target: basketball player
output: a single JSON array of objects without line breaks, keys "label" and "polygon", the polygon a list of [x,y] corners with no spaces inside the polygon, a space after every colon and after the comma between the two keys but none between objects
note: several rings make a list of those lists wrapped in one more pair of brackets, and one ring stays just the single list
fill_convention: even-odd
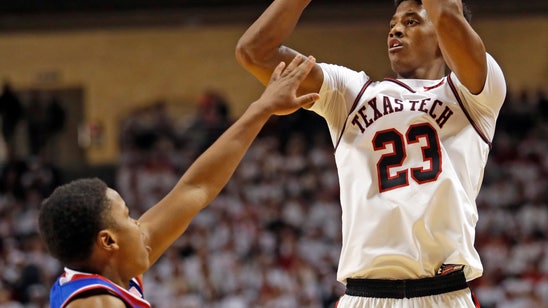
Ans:
[{"label": "basketball player", "polygon": [[[343,237],[337,279],[346,286],[346,293],[339,299],[338,307],[474,307],[473,296],[466,282],[482,275],[482,265],[474,245],[475,227],[478,217],[475,200],[481,185],[484,170],[494,133],[495,123],[506,93],[505,81],[499,66],[485,50],[482,40],[467,21],[462,2],[458,0],[395,0],[396,9],[390,20],[386,43],[391,66],[398,78],[373,81],[366,73],[331,64],[317,63],[301,85],[299,93],[320,92],[321,99],[306,107],[325,118],[332,138],[340,183]],[[237,43],[236,56],[241,65],[265,84],[279,61],[290,59],[299,53],[282,44],[294,29],[301,14],[311,0],[275,0],[249,28]],[[446,75],[447,66],[451,72]]]},{"label": "basketball player", "polygon": [[59,187],[43,203],[39,218],[40,233],[48,249],[65,267],[65,271],[53,286],[50,295],[51,308],[100,307],[151,307],[144,298],[141,276],[186,229],[194,216],[215,198],[229,179],[252,142],[272,114],[283,115],[293,112],[305,104],[309,104],[319,97],[317,93],[296,96],[296,90],[315,63],[314,58],[297,56],[285,67],[283,62],[275,68],[270,83],[258,100],[251,104],[244,114],[207,150],[202,154],[184,174],[170,193],[137,220],[131,218],[128,207],[120,195],[99,179],[81,179]]}]

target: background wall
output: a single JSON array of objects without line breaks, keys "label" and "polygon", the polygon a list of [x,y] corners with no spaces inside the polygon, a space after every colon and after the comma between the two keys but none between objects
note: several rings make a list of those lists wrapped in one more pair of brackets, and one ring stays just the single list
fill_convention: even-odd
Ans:
[{"label": "background wall", "polygon": [[[55,29],[28,32],[16,31],[0,34],[0,78],[10,81],[16,89],[39,88],[66,88],[81,87],[83,91],[83,118],[86,123],[100,123],[103,128],[103,142],[86,148],[85,162],[92,165],[114,163],[118,158],[117,135],[118,121],[134,107],[160,100],[167,101],[173,113],[183,117],[193,111],[199,96],[205,89],[214,88],[222,91],[232,105],[232,117],[238,116],[248,104],[259,96],[263,87],[237,64],[234,57],[234,48],[239,37],[247,27],[247,23],[240,24],[127,26],[111,28]],[[488,50],[499,62],[505,72],[510,90],[548,88],[548,20],[543,16],[493,17],[475,18],[474,26],[484,40]],[[385,45],[387,22],[383,19],[370,19],[366,21],[356,20],[331,22],[303,21],[287,44],[304,53],[315,55],[319,61],[336,63],[364,70],[377,79],[390,74]]]}]

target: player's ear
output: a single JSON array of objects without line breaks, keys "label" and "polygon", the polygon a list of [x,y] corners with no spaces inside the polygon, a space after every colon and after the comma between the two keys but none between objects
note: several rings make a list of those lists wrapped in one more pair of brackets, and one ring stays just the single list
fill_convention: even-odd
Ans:
[{"label": "player's ear", "polygon": [[119,249],[118,242],[117,244],[116,236],[111,230],[105,229],[99,232],[97,236],[97,241],[96,241],[99,248],[106,251],[111,251],[111,252]]}]

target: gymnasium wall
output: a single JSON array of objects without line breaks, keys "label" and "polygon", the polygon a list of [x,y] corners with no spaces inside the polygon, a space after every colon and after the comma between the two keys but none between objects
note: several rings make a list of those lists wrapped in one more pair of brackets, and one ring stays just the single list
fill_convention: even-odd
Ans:
[{"label": "gymnasium wall", "polygon": [[[50,89],[83,88],[83,117],[86,123],[100,123],[104,126],[102,143],[93,144],[85,149],[85,161],[91,165],[115,163],[118,159],[117,141],[119,120],[134,108],[160,99],[168,102],[174,116],[182,118],[191,114],[201,93],[208,88],[220,89],[232,105],[232,117],[238,117],[248,104],[259,96],[263,87],[237,64],[234,57],[234,46],[247,25],[123,27],[103,29],[25,31],[0,33],[0,78],[10,81],[16,89],[41,88]],[[529,16],[517,17],[506,16],[500,17],[477,18],[473,25],[483,38],[488,50],[499,62],[505,72],[510,91],[548,89],[548,20],[543,16]],[[390,75],[385,39],[388,27],[385,21],[353,21],[324,24],[317,22],[301,23],[287,44],[306,54],[313,54],[319,61],[336,63],[367,71],[374,79]]]}]

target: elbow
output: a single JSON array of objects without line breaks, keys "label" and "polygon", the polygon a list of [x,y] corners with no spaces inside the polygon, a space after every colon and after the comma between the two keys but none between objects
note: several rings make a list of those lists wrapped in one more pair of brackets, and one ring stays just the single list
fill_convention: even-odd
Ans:
[{"label": "elbow", "polygon": [[236,46],[235,52],[235,56],[238,63],[242,66],[247,69],[260,66],[260,64],[265,62],[265,53],[261,50],[260,45],[253,42],[245,38],[241,38],[238,42]]},{"label": "elbow", "polygon": [[245,35],[236,43],[235,56],[238,63],[240,65],[258,79],[262,84],[267,85],[270,79],[272,73],[279,62],[283,60],[283,56],[281,55],[279,46],[274,46],[267,41],[264,37],[259,38],[257,35]]},{"label": "elbow", "polygon": [[242,38],[238,42],[236,46],[235,52],[235,56],[238,63],[243,66],[246,67],[250,65],[253,63],[254,55],[250,46],[249,42],[248,42]]},{"label": "elbow", "polygon": [[244,36],[240,38],[236,45],[235,51],[235,55],[237,62],[245,68],[252,68],[263,67],[268,66],[271,58],[275,52],[265,41],[260,40],[256,39],[252,36],[248,36],[244,35]]},{"label": "elbow", "polygon": [[266,74],[263,72],[265,65],[264,57],[259,56],[261,55],[260,51],[251,44],[248,43],[241,39],[236,44],[235,55],[236,60],[240,66],[253,75],[260,81],[264,84],[267,85],[270,78],[270,73]]}]

